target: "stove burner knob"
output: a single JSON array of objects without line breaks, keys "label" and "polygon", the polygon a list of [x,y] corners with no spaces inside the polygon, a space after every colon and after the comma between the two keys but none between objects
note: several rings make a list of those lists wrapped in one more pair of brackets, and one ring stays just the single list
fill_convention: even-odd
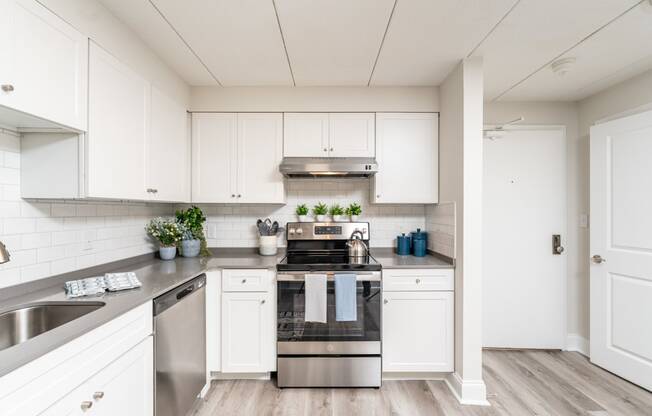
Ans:
[{"label": "stove burner knob", "polygon": [[297,230],[296,228],[296,234],[298,235],[302,235],[303,233],[303,232],[302,228],[298,228]]},{"label": "stove burner knob", "polygon": [[295,229],[293,228],[289,228],[289,230],[288,231],[290,235],[294,235],[295,233]]}]

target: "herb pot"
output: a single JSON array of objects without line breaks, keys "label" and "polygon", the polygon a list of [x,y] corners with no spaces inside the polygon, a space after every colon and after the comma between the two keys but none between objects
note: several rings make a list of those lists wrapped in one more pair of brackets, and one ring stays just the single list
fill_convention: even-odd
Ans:
[{"label": "herb pot", "polygon": [[336,222],[342,222],[346,221],[346,220],[345,216],[341,215],[333,215],[333,221]]},{"label": "herb pot", "polygon": [[199,239],[194,239],[190,240],[181,240],[180,253],[183,257],[194,257],[198,256],[201,248],[201,243]]},{"label": "herb pot", "polygon": [[167,247],[161,246],[159,249],[159,255],[162,260],[171,260],[175,258],[176,256],[176,252],[177,248],[175,246]]},{"label": "herb pot", "polygon": [[319,222],[326,222],[327,218],[327,216],[325,215],[316,215],[316,221]]},{"label": "herb pot", "polygon": [[301,222],[309,222],[308,220],[308,216],[306,215],[298,215],[298,221]]},{"label": "herb pot", "polygon": [[350,216],[351,222],[358,222],[360,216],[358,215],[352,215]]}]

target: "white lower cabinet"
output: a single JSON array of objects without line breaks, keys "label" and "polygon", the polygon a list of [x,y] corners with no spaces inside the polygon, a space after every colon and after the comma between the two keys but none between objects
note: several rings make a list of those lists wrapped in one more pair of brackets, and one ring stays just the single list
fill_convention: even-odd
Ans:
[{"label": "white lower cabinet", "polygon": [[[383,283],[382,347],[383,372],[452,372],[454,368],[454,291],[435,291],[416,288],[406,291],[393,291],[384,289],[392,286],[391,281],[397,278],[402,278],[403,270],[384,270]],[[418,275],[418,271],[410,271],[412,275]]]},{"label": "white lower cabinet", "polygon": [[79,415],[113,416],[118,415],[153,415],[153,338],[150,336],[112,363],[43,413],[45,416]]}]

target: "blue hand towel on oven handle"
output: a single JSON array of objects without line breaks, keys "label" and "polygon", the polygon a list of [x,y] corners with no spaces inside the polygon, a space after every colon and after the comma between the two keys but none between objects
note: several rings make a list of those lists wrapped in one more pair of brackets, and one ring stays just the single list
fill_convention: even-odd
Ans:
[{"label": "blue hand towel on oven handle", "polygon": [[336,274],[334,278],[335,282],[336,320],[341,322],[346,321],[357,321],[357,276],[354,274]]}]

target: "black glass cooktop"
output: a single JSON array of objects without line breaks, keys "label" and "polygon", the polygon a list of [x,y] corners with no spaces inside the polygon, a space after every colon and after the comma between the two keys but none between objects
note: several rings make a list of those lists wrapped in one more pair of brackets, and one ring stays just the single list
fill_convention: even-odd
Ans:
[{"label": "black glass cooktop", "polygon": [[377,271],[381,270],[381,264],[371,256],[367,256],[363,259],[356,261],[351,261],[347,252],[290,252],[277,265],[277,270],[282,271],[344,271],[348,270],[373,271]]}]

